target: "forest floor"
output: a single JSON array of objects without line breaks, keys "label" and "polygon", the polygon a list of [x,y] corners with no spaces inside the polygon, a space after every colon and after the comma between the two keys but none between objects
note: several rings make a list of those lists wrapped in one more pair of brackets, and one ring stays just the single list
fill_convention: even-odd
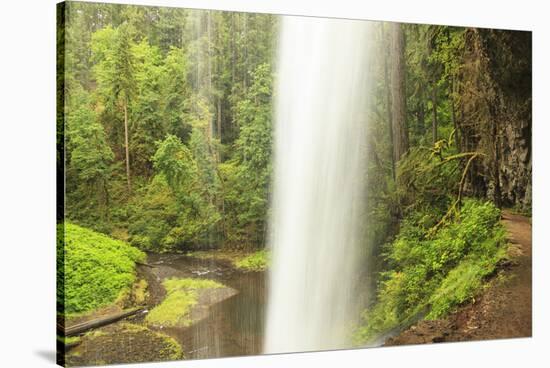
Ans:
[{"label": "forest floor", "polygon": [[530,218],[516,214],[510,211],[503,211],[501,223],[506,227],[508,235],[510,261],[503,263],[496,274],[477,298],[470,303],[462,306],[456,311],[444,319],[430,321],[426,320],[420,322],[403,331],[399,335],[386,339],[385,346],[430,343],[465,341],[509,338],[526,337],[532,336],[532,230]]}]

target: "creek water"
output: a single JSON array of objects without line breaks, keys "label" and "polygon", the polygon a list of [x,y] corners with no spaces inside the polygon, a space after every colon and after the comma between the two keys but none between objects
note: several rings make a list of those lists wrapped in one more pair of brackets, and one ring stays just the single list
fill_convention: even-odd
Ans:
[{"label": "creek water", "polygon": [[264,272],[244,272],[236,270],[226,261],[213,259],[201,259],[180,255],[163,254],[165,255],[149,255],[148,261],[157,267],[151,271],[154,277],[160,279],[167,277],[197,277],[210,279],[218,281],[229,287],[237,290],[237,294],[210,307],[208,315],[197,323],[185,328],[166,328],[161,331],[173,337],[183,346],[186,359],[211,358],[233,356],[252,355],[261,353],[263,342],[265,319],[266,293],[266,278]]},{"label": "creek water", "polygon": [[275,111],[276,115],[274,157],[274,172],[270,242],[273,260],[270,277],[266,334],[264,352],[271,353],[350,348],[350,327],[357,316],[359,276],[358,263],[362,260],[361,245],[364,220],[366,161],[366,126],[368,98],[368,69],[369,22],[360,21],[296,17],[283,17],[279,45]]}]

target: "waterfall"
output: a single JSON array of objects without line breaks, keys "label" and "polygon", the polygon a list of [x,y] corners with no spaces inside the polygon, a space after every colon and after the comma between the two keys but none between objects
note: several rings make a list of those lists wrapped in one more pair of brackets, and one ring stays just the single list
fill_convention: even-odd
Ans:
[{"label": "waterfall", "polygon": [[272,250],[272,261],[264,352],[271,353],[350,348],[350,327],[358,313],[355,309],[358,292],[358,262],[361,256],[364,225],[363,215],[366,168],[366,133],[368,45],[369,22],[363,21],[294,17],[283,17],[280,34],[277,69],[273,196],[269,243]]}]

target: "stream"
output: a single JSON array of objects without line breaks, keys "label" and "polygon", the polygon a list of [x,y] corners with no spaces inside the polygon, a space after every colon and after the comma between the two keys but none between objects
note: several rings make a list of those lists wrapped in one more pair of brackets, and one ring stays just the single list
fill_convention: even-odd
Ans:
[{"label": "stream", "polygon": [[[217,259],[202,259],[180,254],[148,254],[147,262],[154,267],[142,265],[138,266],[138,277],[147,280],[149,293],[147,304],[150,309],[162,302],[167,293],[161,283],[168,278],[198,278],[215,280],[225,285],[228,293],[215,304],[210,305],[197,321],[186,327],[164,327],[146,326],[143,315],[138,315],[90,332],[90,337],[84,336],[80,344],[67,353],[67,364],[71,366],[81,366],[166,360],[164,349],[158,333],[171,337],[181,346],[185,359],[198,359],[250,355],[256,355],[262,353],[265,320],[266,297],[266,272],[246,272],[235,269],[229,261]],[[127,323],[137,327],[132,332],[124,331]]]},{"label": "stream", "polygon": [[228,261],[213,259],[199,259],[183,255],[171,254],[150,254],[148,258],[149,263],[157,267],[149,270],[149,277],[154,276],[157,282],[149,280],[150,292],[153,298],[159,298],[163,290],[154,290],[162,287],[158,281],[168,277],[188,277],[212,279],[238,291],[237,294],[210,307],[210,312],[206,318],[186,328],[166,328],[161,331],[173,337],[182,345],[186,359],[211,358],[232,356],[253,355],[261,353],[265,320],[266,294],[266,276],[264,272],[244,272],[234,269]]}]

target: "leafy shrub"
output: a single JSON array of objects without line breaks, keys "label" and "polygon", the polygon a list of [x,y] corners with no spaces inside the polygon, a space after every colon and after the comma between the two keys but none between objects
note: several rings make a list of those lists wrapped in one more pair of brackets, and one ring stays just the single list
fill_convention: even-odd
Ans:
[{"label": "leafy shrub", "polygon": [[377,337],[399,327],[407,326],[420,316],[426,313],[426,318],[441,318],[462,303],[474,297],[483,284],[483,279],[494,271],[497,264],[505,255],[505,232],[499,221],[501,212],[490,202],[466,199],[458,217],[442,226],[432,237],[427,236],[435,219],[427,212],[413,212],[403,220],[401,229],[396,239],[385,247],[385,255],[389,270],[381,274],[376,303],[363,314],[363,326],[358,329],[355,338],[358,343],[370,342]]},{"label": "leafy shrub", "polygon": [[57,298],[66,314],[72,314],[86,312],[115,302],[121,294],[129,292],[135,279],[135,261],[144,261],[146,255],[137,249],[121,241],[113,239],[107,236],[71,223],[65,223],[65,225],[57,225],[59,234],[57,243],[58,261],[58,279]]}]

